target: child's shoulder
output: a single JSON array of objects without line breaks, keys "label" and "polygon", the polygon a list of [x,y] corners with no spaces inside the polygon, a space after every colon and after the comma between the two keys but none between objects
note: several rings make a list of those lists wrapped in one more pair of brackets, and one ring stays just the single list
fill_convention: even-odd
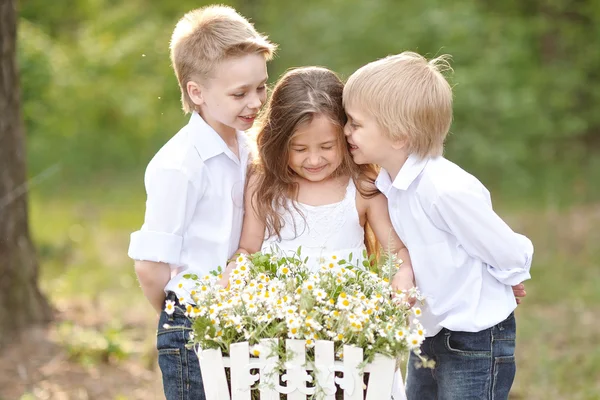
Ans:
[{"label": "child's shoulder", "polygon": [[193,138],[193,133],[189,125],[183,127],[162,146],[154,156],[149,163],[146,170],[146,176],[149,172],[163,170],[180,171],[193,181],[204,167],[204,162],[197,151]]},{"label": "child's shoulder", "polygon": [[420,199],[432,202],[441,197],[450,197],[463,192],[476,190],[484,192],[488,191],[483,184],[474,176],[456,164],[443,157],[437,157],[429,160],[425,167],[419,183],[418,191]]}]

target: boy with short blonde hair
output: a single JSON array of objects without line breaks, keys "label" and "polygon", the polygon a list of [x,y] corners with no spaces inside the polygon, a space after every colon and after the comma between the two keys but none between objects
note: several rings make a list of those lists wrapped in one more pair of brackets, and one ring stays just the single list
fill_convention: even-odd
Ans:
[{"label": "boy with short blonde hair", "polygon": [[166,399],[205,399],[198,359],[194,351],[186,347],[192,325],[182,310],[186,304],[194,304],[191,296],[192,282],[183,277],[187,274],[205,275],[218,266],[223,266],[238,248],[243,218],[243,193],[249,150],[243,131],[249,129],[266,99],[267,61],[271,59],[276,48],[266,37],[258,33],[250,23],[233,9],[225,6],[208,6],[186,13],[176,25],[170,44],[172,64],[179,83],[184,112],[192,114],[189,122],[161,148],[148,165],[145,176],[147,196],[145,220],[141,229],[131,235],[129,255],[135,262],[135,269],[145,296],[160,314],[157,337],[158,360],[162,373]]},{"label": "boy with short blonde hair", "polygon": [[414,354],[409,360],[406,383],[407,399],[507,399],[515,374],[515,296],[511,287],[529,278],[533,247],[529,239],[512,231],[492,209],[489,192],[476,178],[441,156],[445,139],[452,121],[452,90],[441,72],[449,67],[445,56],[429,61],[416,53],[407,52],[370,63],[356,71],[349,79],[344,90],[344,105],[349,118],[345,131],[355,163],[377,163],[383,168],[375,184],[387,197],[390,214],[395,230],[410,252],[416,282],[427,299],[420,319],[428,334],[421,348],[422,354],[436,362],[435,369],[417,368]]},{"label": "boy with short blonde hair", "polygon": [[188,82],[196,80],[205,80],[213,76],[215,67],[224,59],[255,53],[262,54],[267,62],[271,60],[276,48],[265,36],[258,34],[252,24],[230,7],[224,6],[207,6],[187,13],[177,24],[172,35],[170,45],[170,58],[181,89],[183,110],[187,113],[195,110],[196,105],[189,97],[186,86]]}]

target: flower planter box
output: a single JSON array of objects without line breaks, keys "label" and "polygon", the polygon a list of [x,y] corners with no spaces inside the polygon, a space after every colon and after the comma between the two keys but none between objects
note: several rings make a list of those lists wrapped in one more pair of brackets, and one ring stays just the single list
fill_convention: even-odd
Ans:
[{"label": "flower planter box", "polygon": [[[275,345],[275,341],[271,339],[262,339],[259,357],[251,357],[249,342],[234,343],[230,347],[230,357],[223,357],[221,351],[217,349],[202,350],[198,353],[207,400],[251,400],[252,386],[258,382],[258,390],[261,400],[279,400],[284,394],[288,400],[304,400],[309,399],[336,400],[336,382],[343,391],[345,400],[378,400],[391,399],[393,390],[395,400],[405,399],[400,373],[395,374],[395,360],[384,356],[376,356],[374,361],[365,365],[363,361],[363,349],[351,346],[344,346],[343,361],[334,361],[334,342],[323,340],[316,341],[314,351],[314,362],[306,363],[306,349],[304,340],[286,339],[287,361],[280,377],[278,367],[279,360],[277,355],[270,354]],[[363,373],[370,373],[364,390]],[[230,392],[226,372],[227,367],[230,371]]]}]

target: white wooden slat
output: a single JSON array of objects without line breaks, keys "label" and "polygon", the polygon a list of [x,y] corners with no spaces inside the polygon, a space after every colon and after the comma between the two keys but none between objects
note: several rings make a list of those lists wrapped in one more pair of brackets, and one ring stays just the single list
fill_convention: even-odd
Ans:
[{"label": "white wooden slat", "polygon": [[221,350],[219,349],[208,349],[199,351],[199,360],[204,388],[207,400],[230,400],[230,397]]},{"label": "white wooden slat", "polygon": [[260,361],[263,365],[260,371],[260,382],[259,386],[260,398],[262,400],[280,400],[280,396],[277,388],[279,385],[279,375],[277,369],[277,365],[279,358],[277,354],[271,350],[277,345],[277,340],[273,339],[263,339],[260,341],[261,345],[261,351],[259,357]]},{"label": "white wooden slat", "polygon": [[363,386],[362,371],[358,368],[363,361],[363,352],[362,348],[352,346],[344,345],[343,353],[344,373],[343,383],[344,389],[344,400],[363,400]]},{"label": "white wooden slat", "polygon": [[[367,391],[366,400],[373,400],[390,399],[394,380],[394,373],[396,361],[391,358],[377,354],[369,365],[369,379],[367,385]],[[401,398],[394,397],[394,400],[400,400]],[[404,389],[403,384],[401,384],[402,390]],[[402,400],[406,400],[405,396]]]},{"label": "white wooden slat", "polygon": [[[263,339],[261,343],[260,358],[258,362],[249,356],[249,346],[247,342],[231,344],[230,357],[222,357],[221,351],[213,349],[200,351],[199,356],[201,371],[203,378],[207,400],[251,400],[250,388],[259,377],[250,375],[251,368],[260,368],[260,382],[259,388],[261,400],[280,400],[280,393],[287,394],[287,400],[306,400],[307,395],[316,394],[315,400],[335,400],[335,381],[344,389],[344,400],[363,400],[363,379],[360,367],[363,361],[363,349],[352,346],[344,346],[343,363],[334,360],[334,343],[330,341],[316,341],[314,366],[306,364],[305,340],[286,340],[286,350],[289,355],[286,365],[284,386],[279,385],[278,355],[272,351],[277,341],[273,339]],[[369,372],[366,400],[390,399],[393,394],[393,400],[406,400],[406,394],[400,371],[395,371],[395,360],[378,354],[372,362],[364,367],[364,372]],[[314,370],[319,389],[305,386],[312,379],[306,370]],[[231,367],[231,380],[232,394],[229,393],[224,367]],[[343,371],[343,378],[335,378],[335,370]],[[314,381],[310,386],[316,386]]]},{"label": "white wooden slat", "polygon": [[406,389],[402,377],[401,369],[397,369],[394,375],[394,378],[392,390],[392,398],[395,400],[407,400]]},{"label": "white wooden slat", "polygon": [[318,400],[335,400],[335,396],[336,388],[334,380],[335,374],[335,367],[334,360],[335,356],[334,351],[334,345],[333,341],[319,340],[315,342],[315,376],[319,387],[316,392]]},{"label": "white wooden slat", "polygon": [[306,387],[306,379],[308,375],[306,371],[305,346],[305,340],[296,340],[286,339],[286,354],[287,358],[285,375],[282,378],[286,384],[285,389],[281,392],[287,394],[287,400],[306,400],[306,395],[309,391]]},{"label": "white wooden slat", "polygon": [[230,366],[231,388],[231,394],[232,400],[251,400],[251,392],[250,387],[254,381],[250,377],[249,362],[250,364],[249,346],[248,342],[242,342],[238,343],[235,343],[230,346]]}]

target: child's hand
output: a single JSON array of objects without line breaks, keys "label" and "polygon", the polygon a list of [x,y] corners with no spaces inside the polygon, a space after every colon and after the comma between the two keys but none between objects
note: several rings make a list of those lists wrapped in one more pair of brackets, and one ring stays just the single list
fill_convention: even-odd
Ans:
[{"label": "child's hand", "polygon": [[402,291],[406,293],[406,297],[405,301],[409,303],[411,307],[415,304],[416,300],[414,297],[408,297],[409,290],[415,286],[413,269],[406,266],[402,266],[394,276],[391,283],[392,289],[396,292]]},{"label": "child's hand", "polygon": [[222,286],[223,288],[227,288],[229,285],[229,278],[231,274],[231,270],[232,271],[235,269],[236,265],[235,261],[231,261],[223,272],[222,274],[222,278],[219,280],[218,284]]},{"label": "child's hand", "polygon": [[522,283],[519,284],[512,287],[514,295],[516,299],[517,304],[519,304],[523,301],[519,298],[524,298],[526,295],[525,285]]}]

